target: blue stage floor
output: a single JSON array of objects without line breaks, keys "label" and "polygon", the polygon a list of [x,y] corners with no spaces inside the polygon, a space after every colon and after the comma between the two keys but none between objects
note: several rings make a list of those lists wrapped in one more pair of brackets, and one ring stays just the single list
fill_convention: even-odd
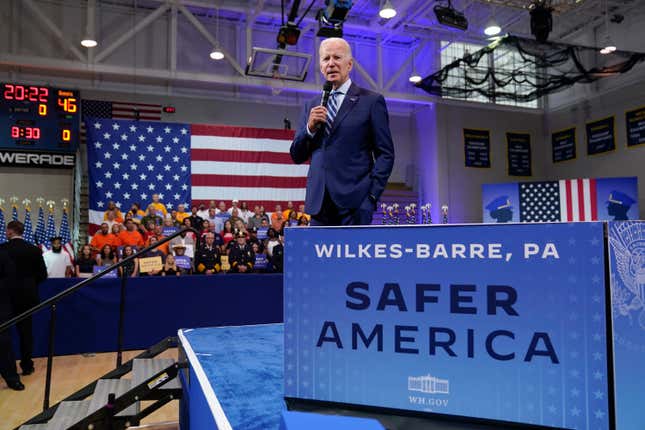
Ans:
[{"label": "blue stage floor", "polygon": [[[191,348],[207,380],[199,382],[210,386],[228,421],[233,429],[257,430],[279,430],[281,413],[285,408],[283,396],[283,324],[271,324],[251,326],[202,328],[179,331],[187,342],[182,341],[192,368],[195,364],[191,358],[187,347]],[[211,409],[217,409],[216,405],[210,404]],[[201,372],[196,371],[198,380]],[[202,387],[207,393],[209,387]]]}]

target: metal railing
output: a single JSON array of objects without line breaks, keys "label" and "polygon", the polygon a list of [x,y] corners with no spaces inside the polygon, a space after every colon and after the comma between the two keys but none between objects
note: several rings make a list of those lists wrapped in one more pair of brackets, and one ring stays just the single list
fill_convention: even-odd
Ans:
[{"label": "metal railing", "polygon": [[[51,311],[49,326],[49,334],[45,390],[43,406],[43,412],[49,408],[51,386],[51,378],[53,362],[56,321],[56,311],[58,302],[64,298],[72,294],[78,290],[90,284],[112,271],[120,268],[129,262],[170,241],[184,232],[191,231],[195,234],[195,249],[199,249],[200,234],[195,228],[185,228],[168,236],[106,268],[100,272],[74,285],[17,316],[10,319],[0,325],[0,332],[7,330],[14,325],[30,317],[37,312],[49,307]],[[126,286],[128,277],[124,272],[121,276],[121,288],[117,346],[117,358],[116,367],[118,368],[122,363],[123,338],[124,330],[124,320],[126,296]]]}]

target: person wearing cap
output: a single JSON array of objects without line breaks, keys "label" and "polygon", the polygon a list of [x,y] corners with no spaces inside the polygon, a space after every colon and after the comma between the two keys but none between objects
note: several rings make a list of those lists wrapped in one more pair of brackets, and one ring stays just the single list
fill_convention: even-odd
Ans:
[{"label": "person wearing cap", "polygon": [[187,268],[182,268],[182,274],[192,274],[194,269],[194,265],[193,258],[186,256],[186,246],[182,244],[175,244],[171,254],[168,255],[174,255],[176,262],[178,258],[188,257],[190,263],[190,267],[186,269]]},{"label": "person wearing cap", "polygon": [[[47,278],[47,270],[41,250],[37,247],[28,243],[23,239],[24,225],[19,221],[10,221],[6,226],[6,236],[8,241],[0,246],[7,252],[15,267],[15,280],[9,287],[9,299],[11,303],[12,318],[27,311],[39,303],[38,285]],[[32,326],[32,318],[29,317],[16,325],[20,340],[20,365],[23,375],[28,375],[34,372],[34,364],[32,360],[33,341]]]},{"label": "person wearing cap", "polygon": [[58,236],[51,238],[51,249],[43,253],[43,257],[47,270],[47,274],[49,278],[59,278],[70,277],[74,270],[70,255],[62,249],[62,238]]},{"label": "person wearing cap", "polygon": [[172,250],[176,257],[175,249],[176,251],[175,245],[181,245],[185,247],[185,254],[192,259],[194,258],[195,244],[195,239],[193,234],[188,234],[189,232],[184,225],[181,231],[180,229],[180,235],[175,237],[170,241],[169,246],[170,250]]},{"label": "person wearing cap", "polygon": [[496,220],[497,223],[506,223],[511,221],[513,216],[512,207],[510,200],[508,196],[500,196],[491,201],[486,207],[489,212],[490,217]]},{"label": "person wearing cap", "polygon": [[625,193],[619,191],[613,190],[609,195],[607,202],[607,211],[608,215],[614,217],[614,221],[623,220],[629,220],[627,213],[635,201],[635,200]]},{"label": "person wearing cap", "polygon": [[221,269],[220,251],[218,247],[215,243],[215,238],[214,233],[210,232],[205,234],[205,240],[203,245],[199,249],[196,255],[195,264],[196,272],[200,274],[211,275],[219,273]]},{"label": "person wearing cap", "polygon": [[238,215],[239,213],[239,200],[235,199],[233,200],[232,201],[232,205],[227,211],[231,216],[232,214],[232,213],[234,209],[238,210]]},{"label": "person wearing cap", "polygon": [[235,231],[235,242],[231,247],[229,255],[229,261],[231,265],[230,273],[252,273],[255,257],[251,247],[247,242],[246,235],[244,231]]}]

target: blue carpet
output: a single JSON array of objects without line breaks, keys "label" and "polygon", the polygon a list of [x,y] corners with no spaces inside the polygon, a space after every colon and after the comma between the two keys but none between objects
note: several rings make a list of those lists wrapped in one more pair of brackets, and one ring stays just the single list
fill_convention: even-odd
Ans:
[{"label": "blue carpet", "polygon": [[286,409],[283,400],[283,324],[278,324],[232,327],[218,327],[194,329],[184,333],[198,358],[217,397],[230,423],[235,430],[279,430],[281,412]]}]

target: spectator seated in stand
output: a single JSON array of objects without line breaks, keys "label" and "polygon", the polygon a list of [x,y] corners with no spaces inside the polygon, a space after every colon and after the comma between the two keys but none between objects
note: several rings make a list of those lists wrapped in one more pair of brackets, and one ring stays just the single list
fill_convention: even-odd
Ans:
[{"label": "spectator seated in stand", "polygon": [[279,204],[275,206],[275,210],[271,215],[271,225],[276,231],[280,231],[282,228],[283,223],[285,219],[283,215],[282,208]]},{"label": "spectator seated in stand", "polygon": [[303,215],[298,218],[298,224],[296,224],[300,227],[304,227],[309,226],[309,218],[306,217],[308,216]]},{"label": "spectator seated in stand", "polygon": [[183,204],[179,204],[177,208],[177,210],[174,216],[174,220],[179,224],[183,223],[184,219],[191,216],[191,213],[186,212],[185,209],[185,205]]},{"label": "spectator seated in stand", "polygon": [[124,220],[118,221],[117,220],[115,211],[111,210],[105,212],[106,219],[103,221],[108,224],[109,229],[112,230],[115,224],[116,225],[121,225],[121,224]]},{"label": "spectator seated in stand", "polygon": [[[135,258],[123,264],[120,268],[120,272],[121,276],[130,277],[134,277],[138,276],[138,260],[139,259]],[[135,254],[135,248],[129,245],[123,246],[121,261]]]},{"label": "spectator seated in stand", "polygon": [[208,207],[204,204],[203,203],[199,205],[196,215],[203,219],[206,219],[208,216]]},{"label": "spectator seated in stand", "polygon": [[249,210],[246,202],[241,202],[240,205],[238,212],[238,216],[244,221],[244,224],[248,224],[249,219],[255,214]]},{"label": "spectator seated in stand", "polygon": [[175,260],[175,264],[183,270],[183,274],[192,274],[194,271],[194,264],[193,259],[185,254],[186,250],[186,246],[182,244],[175,244],[172,248],[174,255]]},{"label": "spectator seated in stand", "polygon": [[149,225],[151,221],[153,225],[159,225],[163,224],[163,220],[165,215],[160,216],[159,213],[160,213],[152,203],[146,208],[146,214],[141,220],[141,225],[145,227]]},{"label": "spectator seated in stand", "polygon": [[94,268],[96,262],[92,255],[92,247],[88,244],[82,246],[78,255],[75,260],[75,276],[81,278],[87,278],[92,276]]},{"label": "spectator seated in stand", "polygon": [[202,225],[203,219],[199,216],[197,214],[198,209],[197,206],[192,206],[191,209],[191,215],[187,218],[185,218],[190,220],[191,226],[199,231],[200,230]]},{"label": "spectator seated in stand", "polygon": [[196,273],[208,275],[211,275],[219,273],[221,269],[220,254],[220,250],[215,242],[215,235],[211,232],[205,234],[203,245],[199,249],[195,258],[195,263]]},{"label": "spectator seated in stand", "polygon": [[95,257],[97,266],[106,267],[116,263],[117,260],[116,255],[115,248],[108,244],[105,244],[99,253]]},{"label": "spectator seated in stand", "polygon": [[255,256],[251,247],[246,241],[246,234],[241,231],[237,231],[235,237],[236,237],[235,242],[232,243],[229,254],[229,261],[231,266],[230,273],[252,273],[255,261]]},{"label": "spectator seated in stand", "polygon": [[140,248],[144,248],[144,240],[140,232],[136,230],[136,224],[131,220],[127,220],[125,225],[126,229],[125,231],[121,231],[118,236],[119,240],[119,245],[122,246],[128,245],[133,246]]},{"label": "spectator seated in stand", "polygon": [[152,195],[152,202],[148,207],[152,206],[155,211],[155,214],[161,218],[162,220],[167,216],[168,212],[166,206],[162,203],[160,202],[160,198],[159,194],[156,193]]},{"label": "spectator seated in stand", "polygon": [[311,219],[311,216],[305,212],[305,205],[300,203],[297,216],[299,220],[303,217],[304,217],[307,219],[308,223],[307,225],[308,225]]},{"label": "spectator seated in stand", "polygon": [[268,257],[261,249],[259,242],[250,242],[251,248],[255,256],[253,272],[256,273],[263,273],[270,272]]},{"label": "spectator seated in stand", "polygon": [[179,276],[183,274],[183,270],[176,265],[175,261],[175,257],[170,253],[166,258],[161,275],[164,276]]},{"label": "spectator seated in stand", "polygon": [[228,208],[227,212],[231,215],[233,215],[233,210],[237,210],[239,217],[239,200],[236,199],[232,200],[231,208]]},{"label": "spectator seated in stand", "polygon": [[297,214],[295,210],[290,210],[292,211],[289,211],[286,217],[282,227],[284,230],[284,227],[293,227],[298,225],[298,221]]},{"label": "spectator seated in stand", "polygon": [[271,268],[272,272],[277,273],[283,273],[283,268],[284,248],[282,242],[278,240],[278,243],[273,246],[272,251],[272,255],[270,259]]},{"label": "spectator seated in stand", "polygon": [[216,210],[215,219],[216,217],[214,230],[217,232],[221,232],[223,230],[225,221],[230,218],[230,215],[226,209],[226,206],[224,202],[220,202],[219,206]]},{"label": "spectator seated in stand", "polygon": [[75,272],[71,257],[62,247],[62,238],[58,236],[50,239],[52,248],[49,250],[43,253],[43,257],[47,270],[48,278],[64,278],[73,276]]},{"label": "spectator seated in stand", "polygon": [[90,245],[92,252],[92,254],[95,255],[102,249],[105,244],[108,244],[114,247],[118,246],[118,240],[116,236],[110,232],[110,228],[106,222],[101,224],[100,230],[91,238]]},{"label": "spectator seated in stand", "polygon": [[226,247],[234,238],[234,229],[232,224],[230,220],[226,220],[224,223],[224,226],[220,235],[222,238],[223,242],[223,246]]},{"label": "spectator seated in stand", "polygon": [[262,214],[260,206],[255,206],[253,215],[248,219],[247,226],[250,229],[254,227],[256,228],[260,228],[262,224],[262,219],[266,219],[268,223],[268,218],[267,216]]},{"label": "spectator seated in stand", "polygon": [[[185,254],[192,259],[195,257],[195,242],[194,234],[190,231],[184,226],[181,231],[180,235],[175,237],[170,241],[169,245],[169,249],[174,251],[176,245],[180,245],[184,246],[185,250]],[[188,218],[184,221],[190,223]]]},{"label": "spectator seated in stand", "polygon": [[[160,276],[163,269],[163,265],[165,258],[165,256],[162,251],[157,248],[155,248],[145,253],[142,257],[139,258],[139,276]],[[157,269],[152,269],[148,271],[144,269],[144,262],[148,260],[145,259],[152,259],[154,258],[159,258],[161,263],[160,267]],[[156,237],[152,236],[149,241],[152,247],[157,241]]]},{"label": "spectator seated in stand", "polygon": [[145,215],[145,213],[141,208],[139,203],[135,202],[134,204],[133,202],[128,213],[132,215],[132,218],[135,223],[140,223],[142,219]]},{"label": "spectator seated in stand", "polygon": [[231,210],[231,215],[229,219],[232,223],[235,229],[235,227],[238,221],[242,223],[244,225],[246,224],[242,218],[240,217],[239,216],[239,212],[237,208],[233,208],[232,212]]},{"label": "spectator seated in stand", "polygon": [[106,221],[108,220],[108,213],[111,212],[114,214],[114,221],[119,223],[123,223],[124,221],[124,217],[122,213],[118,207],[117,207],[113,201],[109,201],[107,207],[107,208],[104,213],[104,217],[103,220]]},{"label": "spectator seated in stand", "polygon": [[295,211],[295,209],[292,201],[288,201],[287,203],[287,207],[284,211],[283,209],[283,217],[285,220],[289,218],[289,216],[290,212]]}]

